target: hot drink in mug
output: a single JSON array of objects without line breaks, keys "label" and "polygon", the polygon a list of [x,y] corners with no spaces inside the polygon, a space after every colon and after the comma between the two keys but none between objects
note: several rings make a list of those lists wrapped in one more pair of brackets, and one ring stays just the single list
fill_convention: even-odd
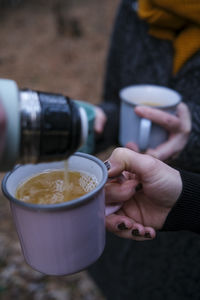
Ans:
[{"label": "hot drink in mug", "polygon": [[40,204],[57,204],[73,200],[77,198],[81,197],[91,191],[96,187],[98,183],[96,177],[92,175],[81,172],[75,171],[71,171],[67,169],[61,171],[55,170],[43,172],[32,177],[27,180],[21,184],[17,189],[16,194],[16,198],[27,203]]}]

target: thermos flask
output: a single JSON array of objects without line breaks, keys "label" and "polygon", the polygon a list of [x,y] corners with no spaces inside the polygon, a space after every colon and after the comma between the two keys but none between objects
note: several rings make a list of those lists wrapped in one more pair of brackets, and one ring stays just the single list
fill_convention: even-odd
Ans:
[{"label": "thermos flask", "polygon": [[6,133],[5,144],[3,152],[0,156],[0,171],[3,172],[9,170],[17,163],[35,163],[40,162],[61,160],[66,159],[78,149],[86,141],[88,132],[88,122],[85,110],[77,105],[73,100],[68,97],[58,94],[48,93],[30,90],[29,89],[23,90],[18,88],[14,80],[0,79],[0,100],[6,115]]}]

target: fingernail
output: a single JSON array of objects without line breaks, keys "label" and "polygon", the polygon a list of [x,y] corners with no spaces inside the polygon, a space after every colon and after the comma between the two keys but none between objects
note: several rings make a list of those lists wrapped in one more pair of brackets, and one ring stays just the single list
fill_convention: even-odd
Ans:
[{"label": "fingernail", "polygon": [[109,161],[108,160],[104,162],[105,165],[108,171],[111,167],[111,165]]},{"label": "fingernail", "polygon": [[146,232],[144,236],[146,238],[151,238],[151,234],[148,232]]},{"label": "fingernail", "polygon": [[139,230],[137,229],[133,229],[132,231],[132,235],[135,236],[140,236]]},{"label": "fingernail", "polygon": [[141,190],[143,186],[142,187],[142,183],[140,183],[136,186],[135,191],[140,191]]},{"label": "fingernail", "polygon": [[119,223],[121,224],[117,224],[119,225],[117,226],[119,230],[126,230],[129,228],[123,223]]}]

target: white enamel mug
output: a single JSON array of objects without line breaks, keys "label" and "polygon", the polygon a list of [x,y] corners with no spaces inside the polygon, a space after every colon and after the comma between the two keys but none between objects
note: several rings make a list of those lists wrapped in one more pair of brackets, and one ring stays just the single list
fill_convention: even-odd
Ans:
[{"label": "white enamel mug", "polygon": [[26,261],[33,268],[43,273],[50,275],[65,275],[74,273],[84,269],[97,260],[104,250],[105,242],[105,203],[104,188],[107,178],[107,170],[103,162],[94,156],[82,153],[76,153],[68,159],[68,166],[69,170],[84,172],[93,175],[97,178],[98,185],[90,192],[74,200],[57,204],[49,204],[41,205],[26,203],[15,198],[16,190],[18,186],[29,178],[42,172],[52,170],[60,170],[64,169],[64,161],[56,162],[21,165],[17,167],[12,171],[6,174],[2,182],[2,187],[4,194],[10,202],[11,210],[23,253]]},{"label": "white enamel mug", "polygon": [[119,138],[119,142],[123,147],[129,142],[133,142],[137,144],[140,150],[141,151],[145,151],[149,148],[154,148],[166,141],[168,136],[168,132],[163,128],[147,119],[139,117],[134,111],[135,106],[140,105],[151,106],[151,107],[160,109],[171,114],[175,114],[177,105],[181,102],[181,95],[176,91],[172,89],[166,87],[153,85],[133,85],[123,88],[120,92],[121,105],[120,110],[120,123]]}]

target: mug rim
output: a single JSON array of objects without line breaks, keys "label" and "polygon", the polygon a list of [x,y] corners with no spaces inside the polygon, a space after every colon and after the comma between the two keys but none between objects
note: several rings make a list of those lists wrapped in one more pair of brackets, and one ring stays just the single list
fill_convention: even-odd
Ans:
[{"label": "mug rim", "polygon": [[23,201],[17,199],[8,192],[6,185],[9,178],[17,169],[27,165],[18,165],[15,167],[9,172],[7,172],[2,181],[1,186],[4,196],[11,202],[22,207],[33,210],[40,211],[56,211],[64,209],[69,209],[77,207],[82,205],[92,200],[90,199],[101,190],[104,186],[107,180],[107,169],[104,163],[98,158],[92,155],[85,153],[77,152],[70,156],[77,156],[89,159],[93,161],[99,165],[101,167],[102,171],[102,179],[98,186],[94,188],[91,192],[89,192],[82,196],[73,200],[56,204],[39,204],[27,203]]},{"label": "mug rim", "polygon": [[134,103],[133,100],[126,99],[123,94],[124,94],[125,90],[129,89],[140,88],[148,88],[160,89],[168,91],[172,93],[177,96],[177,101],[171,104],[164,105],[160,105],[150,106],[149,104],[149,107],[160,108],[169,108],[175,106],[181,102],[182,100],[182,95],[177,91],[171,88],[166,87],[161,85],[149,84],[133,84],[124,87],[120,89],[119,94],[120,98],[122,101],[127,103],[133,106],[138,106],[142,104]]}]

